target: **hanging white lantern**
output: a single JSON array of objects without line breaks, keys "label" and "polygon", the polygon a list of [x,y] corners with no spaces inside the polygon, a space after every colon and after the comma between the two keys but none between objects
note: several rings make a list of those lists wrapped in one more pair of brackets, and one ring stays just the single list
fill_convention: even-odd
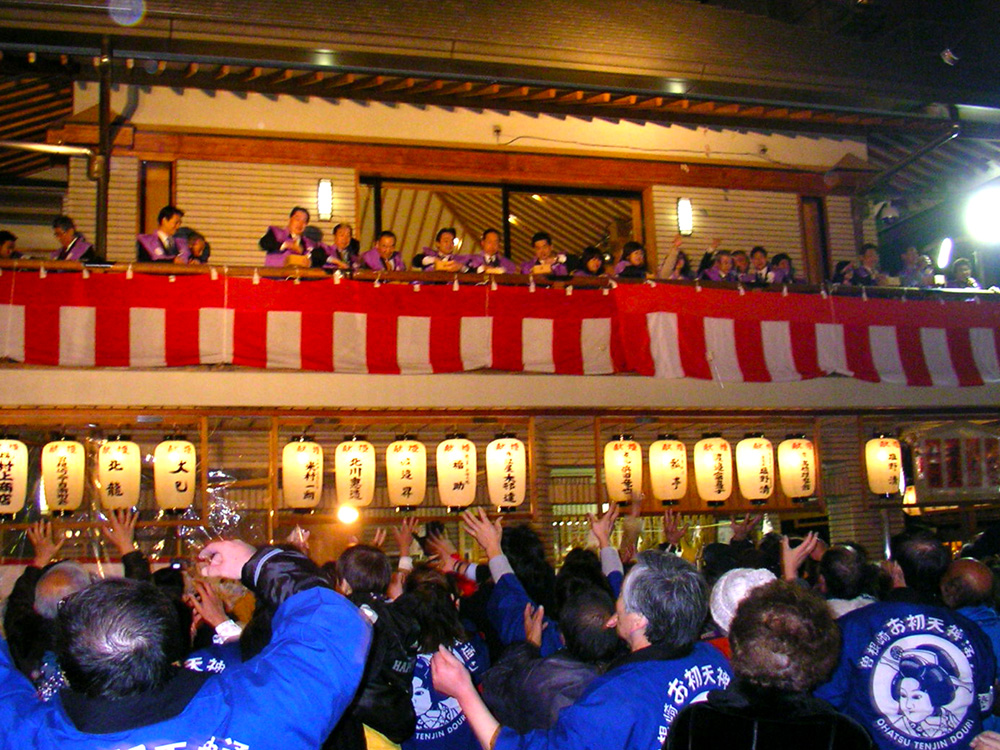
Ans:
[{"label": "hanging white lantern", "polygon": [[155,447],[154,454],[154,482],[156,501],[161,509],[171,512],[181,511],[191,506],[194,500],[197,483],[197,457],[195,446],[180,435],[168,436]]},{"label": "hanging white lantern", "polygon": [[79,508],[83,500],[85,484],[85,449],[82,444],[68,437],[64,437],[49,443],[42,450],[42,468],[43,488],[47,506],[55,513],[69,513]]},{"label": "hanging white lantern", "polygon": [[609,500],[621,504],[628,504],[642,493],[642,455],[641,446],[634,440],[632,435],[621,434],[606,444],[604,451],[604,471],[606,488]]},{"label": "hanging white lantern", "polygon": [[282,484],[284,506],[297,510],[313,510],[319,503],[322,496],[323,484],[323,449],[318,443],[308,440],[304,435],[286,444],[282,452]]},{"label": "hanging white lantern", "polygon": [[673,435],[660,434],[655,442],[650,445],[649,453],[650,484],[653,497],[664,506],[675,506],[687,495],[688,477],[686,445]]},{"label": "hanging white lantern", "polygon": [[709,507],[720,507],[730,497],[732,490],[732,452],[730,444],[721,435],[717,434],[707,434],[694,446],[694,466],[697,492]]},{"label": "hanging white lantern", "polygon": [[411,435],[398,435],[395,441],[386,447],[386,457],[387,489],[390,504],[399,511],[409,511],[422,504],[426,493],[427,466],[425,445],[417,440]]},{"label": "hanging white lantern", "polygon": [[439,494],[442,504],[448,508],[450,512],[456,512],[471,505],[475,498],[477,475],[477,459],[476,446],[462,434],[450,434],[438,445],[436,453],[437,461],[436,465]]},{"label": "hanging white lantern", "polygon": [[778,445],[778,466],[782,492],[795,503],[804,502],[814,495],[816,490],[816,456],[814,444],[803,435],[790,435]]},{"label": "hanging white lantern", "polygon": [[753,505],[763,505],[774,492],[774,453],[772,443],[759,433],[746,435],[736,446],[737,475],[741,494]]},{"label": "hanging white lantern", "polygon": [[337,500],[340,504],[349,505],[356,508],[368,506],[374,499],[376,467],[376,453],[373,445],[360,435],[349,435],[335,449],[335,467]]},{"label": "hanging white lantern", "polygon": [[26,444],[11,436],[2,436],[0,440],[0,514],[16,514],[23,509],[27,492],[28,472],[28,450]]},{"label": "hanging white lantern", "polygon": [[491,502],[502,512],[508,512],[524,503],[526,486],[526,450],[523,442],[512,433],[502,433],[486,447],[486,468],[488,492]]},{"label": "hanging white lantern", "polygon": [[139,446],[124,436],[118,436],[104,442],[100,447],[98,453],[98,476],[102,506],[107,509],[126,509],[137,505],[139,501],[141,470],[141,455]]},{"label": "hanging white lantern", "polygon": [[902,476],[901,447],[898,440],[884,435],[878,435],[866,443],[865,453],[868,484],[871,492],[880,495],[889,495],[899,493]]}]

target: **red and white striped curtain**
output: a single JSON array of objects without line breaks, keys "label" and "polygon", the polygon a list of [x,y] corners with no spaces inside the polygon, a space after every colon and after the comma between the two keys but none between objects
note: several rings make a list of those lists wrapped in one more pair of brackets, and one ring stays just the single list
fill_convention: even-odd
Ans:
[{"label": "red and white striped curtain", "polygon": [[225,276],[161,276],[61,273],[4,272],[0,278],[0,357],[26,364],[140,368],[213,364],[355,373],[421,374],[486,369],[520,372],[595,375],[629,372],[647,376],[710,379],[726,382],[784,382],[833,375],[914,386],[971,386],[1000,381],[998,346],[1000,304],[970,302],[867,299],[804,294],[752,293],[674,285],[621,285],[610,291],[513,287],[422,285],[324,280],[293,282]]}]

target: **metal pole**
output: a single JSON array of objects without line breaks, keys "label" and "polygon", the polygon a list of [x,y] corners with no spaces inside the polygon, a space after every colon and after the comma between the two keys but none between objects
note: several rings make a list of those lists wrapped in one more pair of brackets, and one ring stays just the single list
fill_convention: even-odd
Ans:
[{"label": "metal pole", "polygon": [[109,36],[103,36],[98,69],[99,77],[99,167],[97,174],[96,219],[95,237],[97,257],[103,260],[107,259],[107,241],[109,206],[110,163],[112,143],[111,134],[111,108],[110,103],[112,70],[111,51],[111,42]]}]

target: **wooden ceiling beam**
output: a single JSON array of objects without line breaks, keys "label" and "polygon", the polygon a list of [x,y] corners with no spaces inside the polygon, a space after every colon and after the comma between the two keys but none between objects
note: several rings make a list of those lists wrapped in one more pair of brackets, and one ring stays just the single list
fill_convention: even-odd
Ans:
[{"label": "wooden ceiling beam", "polygon": [[578,90],[576,91],[572,91],[558,96],[553,100],[558,103],[570,103],[581,102],[584,98],[584,93]]},{"label": "wooden ceiling beam", "polygon": [[198,72],[199,68],[199,64],[196,62],[190,62],[187,66],[182,77],[186,78],[190,78],[194,76]]},{"label": "wooden ceiling beam", "polygon": [[469,92],[473,89],[473,84],[469,82],[457,82],[443,87],[436,92],[440,96],[448,96],[458,94],[464,94]]},{"label": "wooden ceiling beam", "polygon": [[295,81],[295,83],[302,87],[312,86],[323,82],[325,78],[325,73],[321,71],[313,71],[315,72],[307,73],[298,77]]},{"label": "wooden ceiling beam", "polygon": [[231,71],[231,66],[227,64],[224,64],[219,66],[214,75],[214,80],[221,80],[226,77],[230,75]]},{"label": "wooden ceiling beam", "polygon": [[405,93],[414,95],[440,91],[445,85],[445,81],[434,79],[436,80],[426,81],[414,86]]},{"label": "wooden ceiling beam", "polygon": [[663,97],[652,97],[642,101],[635,105],[636,109],[646,110],[647,109],[657,109],[663,107],[665,101]]},{"label": "wooden ceiling beam", "polygon": [[607,92],[604,92],[588,97],[583,100],[583,104],[608,104],[611,100],[611,94]]},{"label": "wooden ceiling beam", "polygon": [[465,93],[458,94],[463,97],[486,97],[493,96],[500,92],[501,88],[499,84],[487,84],[471,90]]},{"label": "wooden ceiling beam", "polygon": [[242,82],[247,83],[253,81],[262,76],[263,72],[263,67],[255,66],[246,71],[242,77]]},{"label": "wooden ceiling beam", "polygon": [[280,69],[266,76],[262,77],[259,83],[267,86],[281,84],[288,82],[293,76],[294,71],[290,69]]},{"label": "wooden ceiling beam", "polygon": [[539,91],[526,97],[526,101],[534,101],[555,99],[557,95],[557,90],[550,88]]},{"label": "wooden ceiling beam", "polygon": [[384,84],[379,90],[383,92],[388,92],[404,90],[408,90],[414,87],[417,79],[411,78],[402,78],[390,83]]},{"label": "wooden ceiling beam", "polygon": [[346,86],[346,90],[351,91],[358,91],[372,89],[377,89],[386,83],[386,77],[382,76],[371,76],[357,80],[353,83]]}]

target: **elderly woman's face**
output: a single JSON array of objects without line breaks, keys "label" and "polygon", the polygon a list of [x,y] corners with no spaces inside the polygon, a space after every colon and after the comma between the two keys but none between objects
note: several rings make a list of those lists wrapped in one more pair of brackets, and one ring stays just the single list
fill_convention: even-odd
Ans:
[{"label": "elderly woman's face", "polygon": [[934,711],[934,707],[928,694],[922,690],[920,683],[914,678],[906,677],[899,684],[899,708],[911,723],[917,724],[927,719]]}]

